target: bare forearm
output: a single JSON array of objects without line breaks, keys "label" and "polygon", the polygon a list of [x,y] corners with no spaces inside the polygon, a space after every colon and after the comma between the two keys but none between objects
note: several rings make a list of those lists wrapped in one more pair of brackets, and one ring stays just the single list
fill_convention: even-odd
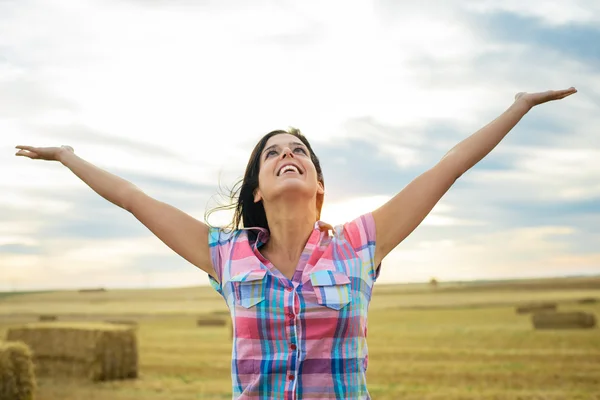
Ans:
[{"label": "bare forearm", "polygon": [[441,163],[445,163],[445,167],[453,169],[456,173],[457,178],[474,166],[495,148],[501,141],[532,107],[526,102],[517,100],[502,114],[497,118],[452,148],[442,159]]},{"label": "bare forearm", "polygon": [[60,154],[59,161],[68,168],[94,191],[110,202],[122,208],[127,209],[128,199],[140,189],[130,182],[106,171],[82,159],[72,152],[68,151],[64,151]]}]

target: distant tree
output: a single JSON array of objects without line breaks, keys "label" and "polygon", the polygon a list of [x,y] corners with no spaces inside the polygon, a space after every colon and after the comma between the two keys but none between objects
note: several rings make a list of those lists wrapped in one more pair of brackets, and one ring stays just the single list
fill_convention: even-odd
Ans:
[{"label": "distant tree", "polygon": [[429,282],[429,284],[432,289],[436,289],[438,286],[438,280],[435,278],[431,278]]}]

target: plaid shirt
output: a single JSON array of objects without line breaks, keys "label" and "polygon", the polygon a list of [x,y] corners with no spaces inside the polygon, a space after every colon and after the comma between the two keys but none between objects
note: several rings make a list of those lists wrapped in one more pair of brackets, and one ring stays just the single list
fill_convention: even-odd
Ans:
[{"label": "plaid shirt", "polygon": [[232,380],[234,399],[256,400],[261,399],[370,399],[366,385],[367,353],[367,311],[374,283],[380,268],[374,268],[375,226],[372,215],[368,213],[348,223],[334,228],[320,221],[316,222],[292,279],[288,279],[257,251],[268,239],[268,231],[258,228],[257,240],[249,241],[247,229],[228,231],[216,228],[210,228],[209,241],[213,265],[222,285],[209,276],[211,284],[224,298],[230,310],[233,323]]}]

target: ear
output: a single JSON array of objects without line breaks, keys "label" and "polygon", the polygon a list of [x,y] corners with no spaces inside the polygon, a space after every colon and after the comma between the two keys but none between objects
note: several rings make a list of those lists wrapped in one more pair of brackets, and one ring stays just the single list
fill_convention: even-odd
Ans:
[{"label": "ear", "polygon": [[262,196],[260,190],[257,188],[254,193],[254,203],[257,203],[261,201],[262,200]]},{"label": "ear", "polygon": [[324,187],[322,183],[320,182],[316,182],[318,183],[317,194],[319,194],[323,195],[324,193]]}]

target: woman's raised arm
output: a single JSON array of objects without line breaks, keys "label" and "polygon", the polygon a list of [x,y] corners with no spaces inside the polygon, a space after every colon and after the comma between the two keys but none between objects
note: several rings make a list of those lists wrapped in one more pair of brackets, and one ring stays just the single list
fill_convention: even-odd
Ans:
[{"label": "woman's raised arm", "polygon": [[70,146],[50,147],[16,146],[18,150],[16,155],[35,159],[61,162],[93,190],[108,201],[130,212],[163,242],[178,254],[191,263],[209,274],[218,280],[212,264],[208,244],[208,226],[202,222],[174,207],[150,197],[132,183],[106,171],[78,157]]},{"label": "woman's raised arm", "polygon": [[496,147],[500,142],[532,107],[547,102],[561,99],[575,93],[575,87],[566,90],[539,92],[541,93],[518,93],[513,104],[497,118],[455,146],[433,167],[416,178],[390,200],[372,213],[375,221],[376,237],[375,265],[379,265],[382,259],[413,231],[423,220],[459,177],[475,165]]}]

